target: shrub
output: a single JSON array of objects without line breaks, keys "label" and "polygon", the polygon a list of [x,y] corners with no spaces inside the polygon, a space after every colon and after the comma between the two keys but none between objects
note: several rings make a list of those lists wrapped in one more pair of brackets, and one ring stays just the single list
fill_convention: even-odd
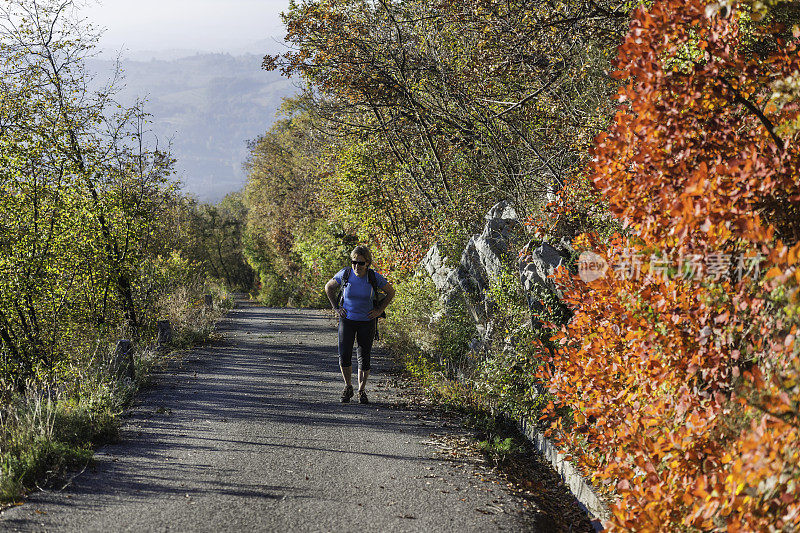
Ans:
[{"label": "shrub", "polygon": [[396,290],[396,295],[387,312],[387,317],[383,322],[383,342],[393,353],[406,356],[415,356],[425,352],[430,353],[436,341],[436,336],[431,325],[431,317],[442,309],[433,283],[424,272],[416,272],[412,276],[392,283]]}]

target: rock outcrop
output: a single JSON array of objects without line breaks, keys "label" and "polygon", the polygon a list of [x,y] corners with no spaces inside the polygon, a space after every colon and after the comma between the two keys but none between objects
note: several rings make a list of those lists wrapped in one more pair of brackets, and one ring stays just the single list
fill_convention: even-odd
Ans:
[{"label": "rock outcrop", "polygon": [[[540,299],[543,292],[561,296],[551,278],[556,268],[565,264],[573,251],[567,239],[563,238],[555,244],[531,241],[526,244],[522,241],[525,237],[515,209],[503,201],[492,207],[485,217],[486,223],[481,234],[471,236],[458,263],[452,264],[443,256],[438,245],[434,245],[420,263],[430,276],[444,304],[445,310],[453,303],[454,299],[463,296],[467,307],[474,319],[480,336],[480,345],[491,340],[493,303],[488,294],[489,284],[511,265],[516,264],[520,282],[526,292],[529,304],[533,310],[541,309]],[[523,250],[519,254],[515,250]]]}]

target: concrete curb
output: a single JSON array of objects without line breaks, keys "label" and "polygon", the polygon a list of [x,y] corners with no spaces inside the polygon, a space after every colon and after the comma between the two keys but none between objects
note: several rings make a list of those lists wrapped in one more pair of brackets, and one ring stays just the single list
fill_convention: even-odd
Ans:
[{"label": "concrete curb", "polygon": [[609,518],[610,512],[593,487],[554,444],[538,430],[536,426],[524,418],[516,420],[520,429],[537,450],[554,468],[571,492],[582,506],[589,516],[596,531],[600,531],[604,529],[600,521]]}]

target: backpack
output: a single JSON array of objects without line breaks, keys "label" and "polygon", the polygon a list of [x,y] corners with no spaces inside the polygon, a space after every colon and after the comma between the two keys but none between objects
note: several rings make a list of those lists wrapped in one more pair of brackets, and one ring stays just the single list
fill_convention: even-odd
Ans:
[{"label": "backpack", "polygon": [[[372,287],[372,295],[373,307],[377,307],[380,302],[385,298],[385,294],[381,296],[377,287],[377,278],[374,269],[367,269],[368,279],[369,282]],[[339,307],[342,307],[344,303],[344,291],[346,286],[349,282],[349,278],[352,272],[352,268],[347,268],[343,274],[343,282],[340,289],[339,303]],[[385,318],[386,316],[385,311],[377,318]]]}]

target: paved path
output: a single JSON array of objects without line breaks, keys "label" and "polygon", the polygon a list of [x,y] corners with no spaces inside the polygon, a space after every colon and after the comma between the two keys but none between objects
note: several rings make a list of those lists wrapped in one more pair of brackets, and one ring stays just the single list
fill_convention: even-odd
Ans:
[{"label": "paved path", "polygon": [[269,309],[242,302],[219,326],[226,339],[210,346],[194,350],[180,364],[155,376],[156,385],[142,394],[124,423],[122,443],[105,447],[96,454],[96,462],[61,491],[35,492],[24,505],[5,511],[0,519],[0,531],[335,531],[537,531],[530,514],[523,511],[519,500],[479,482],[469,470],[444,463],[425,442],[433,430],[448,431],[397,407],[391,387],[378,386],[389,362],[378,357],[374,365],[370,405],[338,403],[341,389],[335,345],[335,325],[324,313],[305,310]]}]

